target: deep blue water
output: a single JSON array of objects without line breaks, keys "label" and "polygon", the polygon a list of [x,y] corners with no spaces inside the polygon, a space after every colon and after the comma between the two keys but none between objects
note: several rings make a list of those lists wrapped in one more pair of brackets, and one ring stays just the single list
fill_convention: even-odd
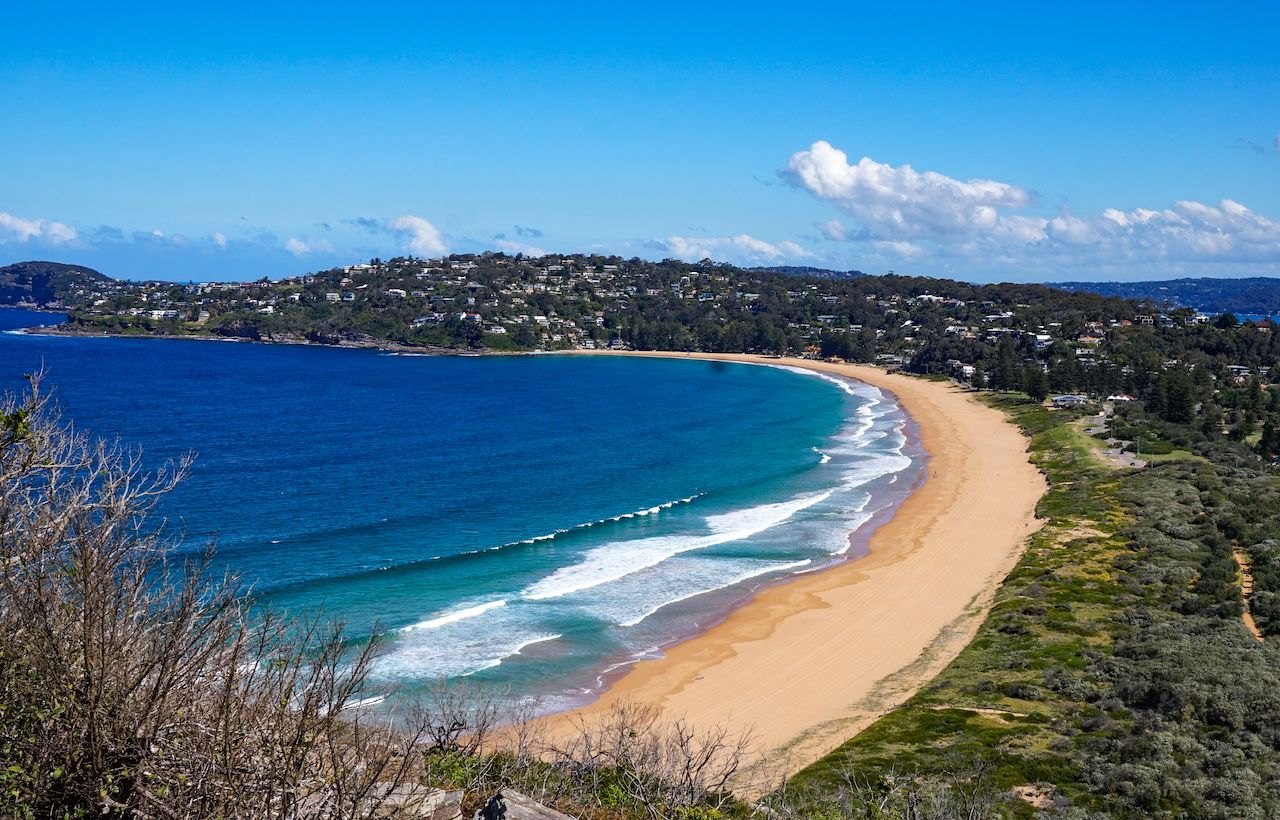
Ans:
[{"label": "deep blue water", "polygon": [[[762,582],[827,564],[849,549],[849,534],[914,483],[914,466],[901,412],[889,398],[866,386],[766,367],[693,361],[554,356],[498,357],[405,357],[366,351],[171,340],[94,339],[0,333],[0,389],[21,389],[21,375],[43,366],[65,415],[83,429],[141,447],[152,465],[195,452],[192,475],[163,505],[188,550],[215,543],[219,562],[245,577],[263,602],[294,612],[323,612],[346,621],[357,637],[378,626],[392,631],[391,647],[376,669],[379,678],[413,687],[441,677],[464,676],[557,700],[594,687],[602,670],[648,653],[714,619]],[[50,322],[49,315],[0,309],[0,330]]]}]

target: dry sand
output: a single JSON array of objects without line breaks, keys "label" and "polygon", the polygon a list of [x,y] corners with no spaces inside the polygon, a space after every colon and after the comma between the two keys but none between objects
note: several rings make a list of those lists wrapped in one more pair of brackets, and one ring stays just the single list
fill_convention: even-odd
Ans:
[{"label": "dry sand", "polygon": [[[825,754],[904,700],[947,665],[971,638],[989,608],[996,589],[1017,562],[1027,537],[1041,525],[1033,511],[1048,484],[1028,459],[1027,439],[1002,415],[953,385],[893,374],[868,366],[739,355],[695,354],[691,357],[795,366],[853,377],[892,393],[917,423],[923,447],[930,457],[927,479],[870,538],[869,555],[764,589],[717,626],[667,649],[665,657],[637,663],[593,704],[563,715],[558,721],[589,720],[625,700],[657,705],[670,717],[684,716],[691,724],[751,727],[755,748],[794,771]],[[690,354],[639,354],[682,358]]]}]

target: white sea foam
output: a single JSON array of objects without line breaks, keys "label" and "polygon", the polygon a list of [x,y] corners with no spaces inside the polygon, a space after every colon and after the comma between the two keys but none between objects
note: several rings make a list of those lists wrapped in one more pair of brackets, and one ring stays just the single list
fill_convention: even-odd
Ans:
[{"label": "white sea foam", "polygon": [[819,371],[789,365],[773,364],[767,365],[768,366],[798,374],[812,376],[834,384],[850,395],[859,395],[855,390],[854,384],[848,380]]},{"label": "white sea foam", "polygon": [[761,505],[707,517],[705,521],[712,533],[703,535],[673,535],[610,543],[589,550],[579,563],[562,568],[526,588],[521,594],[525,599],[538,600],[557,598],[612,582],[661,563],[679,554],[744,539],[785,522],[800,511],[826,500],[834,490],[804,495],[782,502]]},{"label": "white sea foam", "polygon": [[[644,509],[579,524],[572,527],[557,530],[552,533],[536,536],[501,546],[513,546],[517,544],[531,544],[554,539],[562,535],[578,530],[587,529],[609,523],[614,523],[645,516],[658,514],[665,510],[670,509],[679,505],[688,504],[702,497],[705,493],[698,493],[691,496],[670,501]],[[495,547],[489,549],[499,549],[502,547]]]},{"label": "white sea foam", "polygon": [[618,623],[622,627],[634,627],[667,606],[707,593],[735,585],[767,573],[782,573],[812,564],[811,558],[789,562],[772,562],[754,568],[714,585],[701,588],[670,598],[648,608],[640,615]]},{"label": "white sea foam", "polygon": [[539,629],[533,624],[521,623],[516,617],[505,617],[495,624],[490,624],[482,629],[470,624],[450,628],[441,633],[418,633],[400,638],[387,653],[374,662],[375,677],[382,679],[421,679],[465,677],[497,666],[534,645],[556,640],[561,634]]},{"label": "white sea foam", "polygon": [[563,637],[560,633],[533,638],[520,645],[511,655],[517,655],[522,654],[523,650],[531,646],[556,640]]},{"label": "white sea foam", "polygon": [[402,628],[401,632],[436,629],[447,625],[478,616],[486,612],[505,606],[509,602],[503,598],[448,612],[442,615]]},{"label": "white sea foam", "polygon": [[898,453],[887,453],[868,458],[850,465],[843,471],[842,476],[841,488],[847,490],[856,489],[882,476],[900,472],[912,464],[912,459],[908,456]]},{"label": "white sea foam", "polygon": [[344,703],[341,708],[344,710],[363,708],[380,704],[386,700],[386,695],[379,695],[366,698],[362,698]]}]

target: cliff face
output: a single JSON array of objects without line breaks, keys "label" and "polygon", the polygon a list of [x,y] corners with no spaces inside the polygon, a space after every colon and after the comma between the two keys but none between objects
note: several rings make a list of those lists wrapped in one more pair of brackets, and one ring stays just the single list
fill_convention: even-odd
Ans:
[{"label": "cliff face", "polygon": [[40,261],[27,261],[0,267],[0,306],[24,303],[48,306],[59,304],[78,289],[90,288],[113,282],[110,278],[90,268],[68,264]]}]

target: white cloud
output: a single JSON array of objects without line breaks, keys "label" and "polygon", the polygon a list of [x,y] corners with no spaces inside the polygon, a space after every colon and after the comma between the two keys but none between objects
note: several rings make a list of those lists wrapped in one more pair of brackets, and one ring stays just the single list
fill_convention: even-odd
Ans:
[{"label": "white cloud", "polygon": [[852,165],[845,153],[821,140],[792,156],[781,174],[797,186],[855,218],[859,225],[852,228],[833,218],[816,227],[830,241],[865,242],[867,256],[889,262],[894,257],[932,260],[945,270],[956,257],[970,260],[959,272],[981,262],[994,262],[1025,274],[1073,269],[1152,274],[1204,270],[1196,265],[1222,265],[1224,272],[1266,272],[1280,263],[1280,223],[1228,198],[1214,205],[1184,199],[1167,208],[1104,209],[1100,213],[1079,215],[1063,210],[1052,218],[1014,212],[1033,205],[1031,194],[1017,185],[986,179],[962,181],[934,172],[916,172],[909,164],[896,168],[865,158]]},{"label": "white cloud", "polygon": [[787,240],[773,244],[745,234],[733,236],[705,237],[672,236],[656,243],[675,257],[689,261],[698,261],[707,257],[721,261],[750,262],[774,262],[790,259],[811,258],[815,255],[794,242]]},{"label": "white cloud", "polygon": [[876,240],[872,242],[872,246],[891,255],[906,259],[915,259],[925,256],[927,252],[920,245],[904,240]]},{"label": "white cloud", "polygon": [[512,254],[522,254],[528,257],[539,257],[546,256],[548,253],[545,249],[521,242],[503,239],[495,240],[495,245],[499,249]]},{"label": "white cloud", "polygon": [[41,219],[30,219],[18,217],[6,212],[0,212],[0,243],[38,241],[59,246],[74,241],[78,236],[77,231],[70,226],[60,222]]},{"label": "white cloud", "polygon": [[837,219],[833,219],[820,223],[817,226],[825,238],[834,241],[847,241],[849,238],[848,232],[844,225]]},{"label": "white cloud", "polygon": [[389,222],[388,227],[404,239],[408,250],[423,256],[433,256],[447,254],[448,248],[440,231],[431,223],[422,217],[411,215],[403,215]]},{"label": "white cloud", "polygon": [[222,232],[216,232],[212,234],[211,238],[214,244],[221,249],[226,249],[228,242],[227,238]]},{"label": "white cloud", "polygon": [[285,249],[296,256],[303,256],[317,252],[329,252],[333,251],[333,247],[327,240],[312,240],[295,237],[290,237],[284,243]]},{"label": "white cloud", "polygon": [[783,176],[820,199],[831,202],[874,230],[897,236],[929,236],[989,230],[999,222],[999,209],[1022,208],[1031,202],[1030,193],[1016,186],[985,179],[960,181],[935,172],[918,172],[907,164],[897,168],[863,157],[855,166],[849,163],[847,154],[824,141],[819,141],[790,157]]}]

